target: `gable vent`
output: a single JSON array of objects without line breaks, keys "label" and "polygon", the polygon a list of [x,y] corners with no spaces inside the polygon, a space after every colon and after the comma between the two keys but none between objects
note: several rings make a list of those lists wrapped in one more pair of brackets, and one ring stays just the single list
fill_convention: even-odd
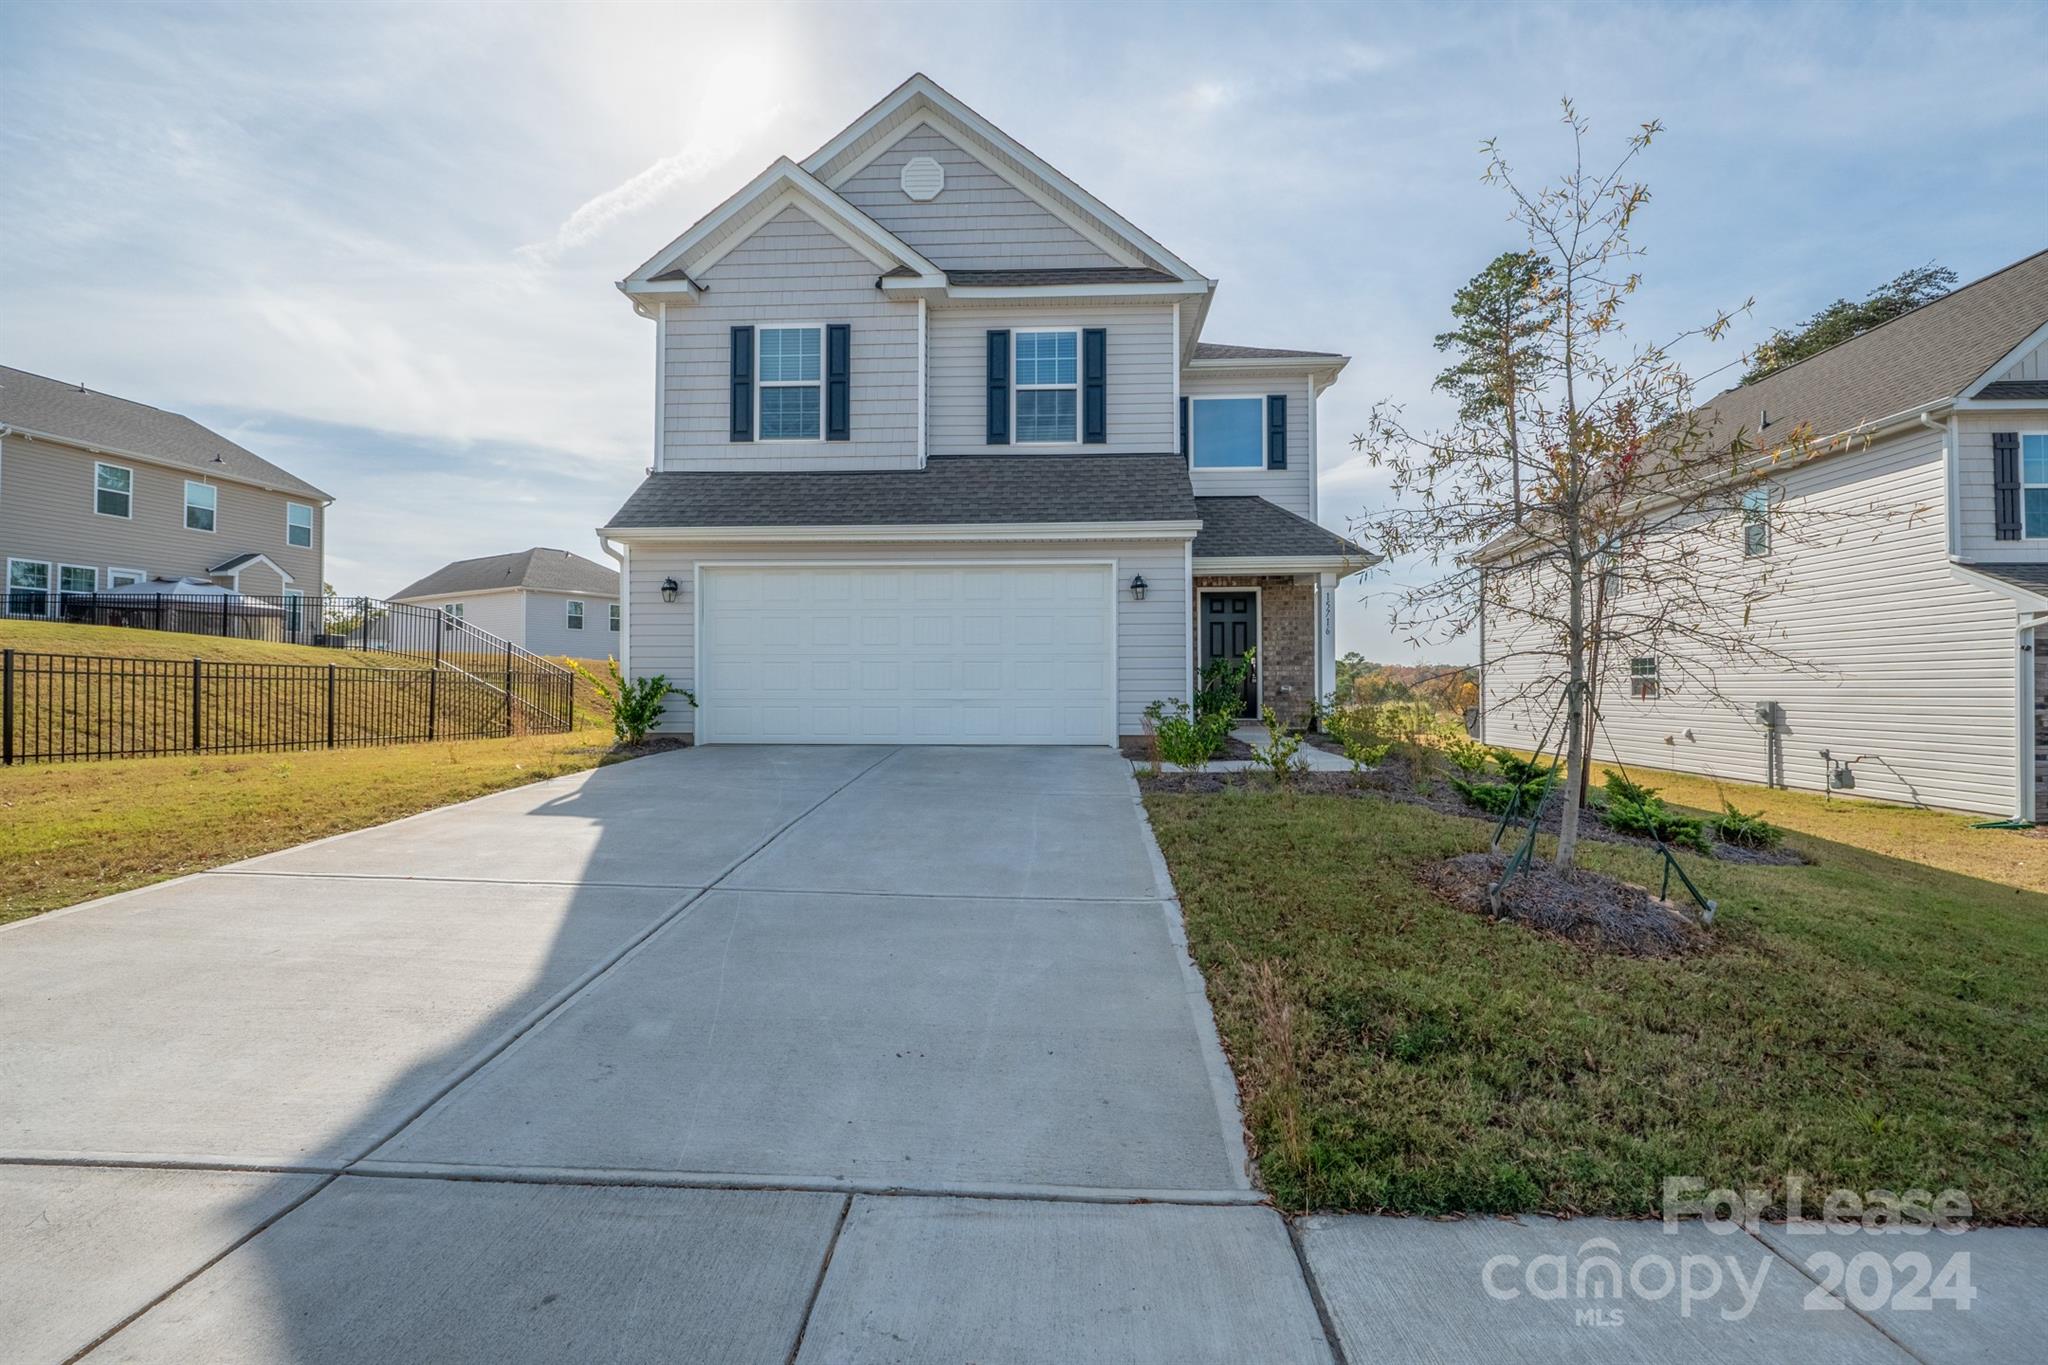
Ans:
[{"label": "gable vent", "polygon": [[932,157],[919,155],[905,163],[900,176],[901,189],[909,198],[920,202],[932,200],[940,194],[945,184],[945,169]]}]

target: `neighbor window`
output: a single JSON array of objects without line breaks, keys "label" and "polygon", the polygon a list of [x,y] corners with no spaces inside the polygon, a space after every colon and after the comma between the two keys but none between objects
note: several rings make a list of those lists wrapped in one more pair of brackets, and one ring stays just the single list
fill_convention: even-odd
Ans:
[{"label": "neighbor window", "polygon": [[568,629],[575,630],[581,630],[584,626],[584,604],[579,601],[570,601],[567,605],[567,615],[566,624]]},{"label": "neighbor window", "polygon": [[446,616],[456,621],[461,621],[464,617],[464,605],[459,603],[444,604],[443,611]]},{"label": "neighbor window", "polygon": [[1759,485],[1745,490],[1742,496],[1742,516],[1745,557],[1757,557],[1768,555],[1771,547],[1770,504],[1770,489]]},{"label": "neighbor window", "polygon": [[313,542],[313,509],[309,505],[287,502],[287,543],[296,547],[310,547]]},{"label": "neighbor window", "polygon": [[303,591],[287,588],[283,591],[285,619],[285,626],[288,632],[295,636],[300,632],[302,625],[302,601]]},{"label": "neighbor window", "polygon": [[1015,334],[1015,435],[1019,443],[1071,443],[1077,439],[1079,332],[1067,331],[1020,331]]},{"label": "neighbor window", "polygon": [[2022,472],[2024,519],[2024,534],[2026,538],[2048,538],[2048,434],[2023,434],[2022,439]]},{"label": "neighbor window", "polygon": [[95,463],[95,480],[94,509],[97,514],[125,519],[132,517],[132,471],[124,467],[101,463]]},{"label": "neighbor window", "polygon": [[767,328],[757,329],[760,430],[761,440],[816,440],[820,438],[822,377],[822,327]]},{"label": "neighbor window", "polygon": [[615,633],[621,629],[621,606],[617,604],[610,604],[608,611],[608,629]]},{"label": "neighbor window", "polygon": [[1191,400],[1190,427],[1190,459],[1194,468],[1264,468],[1265,400],[1261,397],[1249,397],[1199,398]]},{"label": "neighbor window", "polygon": [[6,608],[8,614],[19,616],[44,616],[48,614],[50,594],[51,564],[40,562],[9,559],[8,565]]},{"label": "neighbor window", "polygon": [[1656,699],[1660,694],[1659,661],[1654,657],[1635,657],[1630,660],[1630,697],[1637,699]]},{"label": "neighbor window", "polygon": [[109,592],[144,583],[148,580],[148,574],[144,571],[119,568],[109,568],[107,574],[107,587]]},{"label": "neighbor window", "polygon": [[78,595],[93,594],[98,591],[98,572],[96,568],[85,566],[59,565],[59,592],[64,595]]},{"label": "neighbor window", "polygon": [[214,486],[189,480],[184,483],[184,522],[185,528],[212,533],[216,528],[217,490]]}]

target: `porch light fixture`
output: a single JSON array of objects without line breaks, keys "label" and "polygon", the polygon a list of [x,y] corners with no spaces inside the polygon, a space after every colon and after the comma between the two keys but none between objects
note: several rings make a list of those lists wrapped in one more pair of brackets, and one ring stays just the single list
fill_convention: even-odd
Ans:
[{"label": "porch light fixture", "polygon": [[662,599],[665,603],[672,603],[676,601],[679,591],[679,584],[675,578],[669,577],[663,580],[660,588]]},{"label": "porch light fixture", "polygon": [[1148,585],[1142,575],[1135,575],[1130,584],[1130,590],[1134,601],[1144,601]]}]

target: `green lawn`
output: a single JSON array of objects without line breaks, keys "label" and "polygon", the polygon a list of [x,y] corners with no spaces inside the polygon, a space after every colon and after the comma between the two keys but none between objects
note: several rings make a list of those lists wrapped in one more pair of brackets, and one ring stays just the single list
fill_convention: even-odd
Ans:
[{"label": "green lawn", "polygon": [[244,663],[336,664],[344,667],[418,669],[424,666],[412,659],[370,651],[341,650],[177,632],[106,626],[86,626],[59,622],[0,619],[0,647],[29,652],[182,661],[197,657],[207,662]]},{"label": "green lawn", "polygon": [[[1963,1188],[1987,1220],[2048,1223],[2048,895],[1963,872],[1979,850],[2016,850],[2011,860],[1976,864],[2042,888],[2041,839],[1964,831],[1960,818],[1746,791],[1737,804],[1768,804],[1781,823],[1834,836],[1793,835],[1815,866],[1756,868],[1690,859],[1721,909],[1711,952],[1675,961],[1607,957],[1448,908],[1415,883],[1417,867],[1484,846],[1487,826],[1387,800],[1259,791],[1145,797],[1182,900],[1192,944],[1239,1078],[1263,1181],[1285,1208],[1654,1214],[1662,1176],[1699,1175],[1710,1186],[1781,1188],[1790,1173],[1819,1188]],[[1585,864],[1654,887],[1658,863],[1637,848],[1590,844]],[[1892,856],[1900,826],[1921,830],[1908,847],[1939,852],[1949,867]],[[1673,779],[1670,796],[1712,805]]]},{"label": "green lawn", "polygon": [[586,729],[568,734],[274,754],[175,757],[0,768],[0,923],[476,796],[595,766],[606,759],[610,732]]}]

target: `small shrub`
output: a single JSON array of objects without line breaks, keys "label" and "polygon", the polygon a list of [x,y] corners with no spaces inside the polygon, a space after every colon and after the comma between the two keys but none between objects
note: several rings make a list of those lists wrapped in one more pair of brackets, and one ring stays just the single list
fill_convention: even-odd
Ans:
[{"label": "small shrub", "polygon": [[1325,713],[1325,730],[1339,743],[1356,777],[1365,767],[1376,767],[1384,761],[1393,744],[1380,731],[1376,714],[1369,708],[1334,708]]},{"label": "small shrub", "polygon": [[1784,830],[1766,820],[1761,813],[1742,813],[1724,798],[1724,813],[1712,822],[1715,832],[1722,841],[1745,848],[1768,849],[1777,847],[1784,838]]},{"label": "small shrub", "polygon": [[1231,728],[1231,717],[1212,713],[1205,715],[1192,712],[1188,704],[1177,699],[1153,702],[1144,713],[1152,730],[1156,751],[1165,761],[1187,769],[1199,768],[1219,752]]},{"label": "small shrub", "polygon": [[1703,853],[1710,851],[1703,820],[1674,813],[1653,793],[1648,801],[1637,801],[1615,793],[1610,786],[1603,817],[1609,828],[1619,833],[1654,838],[1668,845],[1687,847]]},{"label": "small shrub", "polygon": [[1490,757],[1487,747],[1464,735],[1450,735],[1445,738],[1440,746],[1446,758],[1456,768],[1468,778],[1475,778],[1484,773]]},{"label": "small shrub", "polygon": [[1454,790],[1469,803],[1497,819],[1506,814],[1513,816],[1532,814],[1554,785],[1555,776],[1547,771],[1543,771],[1528,780],[1519,782],[1510,781],[1490,782],[1453,777],[1449,780]]},{"label": "small shrub", "polygon": [[1280,724],[1274,709],[1269,706],[1262,710],[1262,719],[1268,731],[1269,740],[1266,746],[1253,746],[1252,761],[1269,771],[1276,781],[1285,783],[1306,766],[1299,756],[1303,741]]},{"label": "small shrub", "polygon": [[1608,798],[1617,798],[1640,805],[1645,805],[1655,802],[1661,803],[1660,790],[1634,782],[1611,768],[1603,769],[1605,781],[1605,793]]},{"label": "small shrub", "polygon": [[666,709],[665,700],[672,695],[681,695],[693,709],[698,703],[693,693],[673,686],[663,674],[628,681],[624,678],[615,658],[608,658],[608,680],[597,677],[582,664],[571,661],[571,667],[591,685],[611,721],[617,743],[638,744],[657,726]]},{"label": "small shrub", "polygon": [[1552,766],[1539,755],[1525,760],[1507,748],[1493,747],[1489,753],[1503,780],[1513,786],[1527,786],[1536,782],[1553,780]]},{"label": "small shrub", "polygon": [[1225,734],[1238,717],[1244,701],[1244,688],[1256,663],[1256,650],[1248,650],[1237,660],[1215,660],[1203,669],[1198,690],[1194,702],[1194,713],[1201,719],[1219,715],[1226,721]]}]

